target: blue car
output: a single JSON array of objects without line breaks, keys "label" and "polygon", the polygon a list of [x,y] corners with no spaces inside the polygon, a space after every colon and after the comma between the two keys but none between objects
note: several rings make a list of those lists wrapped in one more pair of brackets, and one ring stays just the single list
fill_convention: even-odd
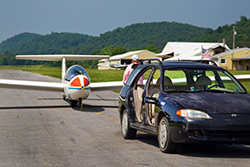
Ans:
[{"label": "blue car", "polygon": [[[180,143],[209,142],[248,144],[250,143],[250,96],[240,82],[232,75],[224,69],[215,65],[206,64],[198,62],[179,61],[173,62],[163,62],[151,59],[141,62],[141,64],[135,67],[121,91],[119,98],[119,111],[122,135],[126,139],[135,138],[137,130],[143,131],[148,133],[157,135],[159,146],[162,152],[170,153],[175,152]],[[141,77],[145,77],[143,84],[139,84],[138,81]]]}]

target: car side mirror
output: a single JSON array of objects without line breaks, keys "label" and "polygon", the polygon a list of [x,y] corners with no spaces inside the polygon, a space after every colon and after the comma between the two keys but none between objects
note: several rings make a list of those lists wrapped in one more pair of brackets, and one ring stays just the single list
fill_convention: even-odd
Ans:
[{"label": "car side mirror", "polygon": [[144,100],[146,103],[155,104],[157,103],[157,99],[153,97],[145,97]]}]

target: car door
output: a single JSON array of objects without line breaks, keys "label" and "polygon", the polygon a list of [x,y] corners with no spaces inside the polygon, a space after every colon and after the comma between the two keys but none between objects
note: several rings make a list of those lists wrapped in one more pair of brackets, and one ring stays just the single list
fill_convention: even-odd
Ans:
[{"label": "car door", "polygon": [[145,97],[150,97],[148,98],[156,99],[157,100],[160,94],[160,90],[161,76],[160,78],[161,74],[160,69],[156,68],[154,68],[151,73],[149,77],[148,78],[146,86],[144,90],[143,97],[142,109],[145,110],[147,125],[151,125],[154,126],[155,124],[155,104],[149,103],[148,104],[145,100]]},{"label": "car door", "polygon": [[129,114],[134,121],[137,122],[145,122],[145,114],[146,116],[145,110],[145,106],[143,106],[143,97],[146,95],[142,95],[145,93],[146,84],[149,76],[153,69],[152,67],[148,67],[144,69],[135,77],[135,78],[132,85],[131,85],[129,90],[126,96],[126,105],[128,109],[129,107]]}]

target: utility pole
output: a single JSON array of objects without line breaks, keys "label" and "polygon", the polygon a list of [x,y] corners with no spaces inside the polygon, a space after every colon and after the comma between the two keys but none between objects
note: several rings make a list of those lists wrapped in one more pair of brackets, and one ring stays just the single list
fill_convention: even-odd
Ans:
[{"label": "utility pole", "polygon": [[233,69],[233,60],[234,56],[235,42],[235,37],[236,33],[235,28],[235,24],[233,27],[233,42],[232,46],[233,44],[232,56],[231,60],[232,64],[232,71]]},{"label": "utility pole", "polygon": [[235,49],[235,34],[236,36],[235,26],[233,26],[233,49]]}]

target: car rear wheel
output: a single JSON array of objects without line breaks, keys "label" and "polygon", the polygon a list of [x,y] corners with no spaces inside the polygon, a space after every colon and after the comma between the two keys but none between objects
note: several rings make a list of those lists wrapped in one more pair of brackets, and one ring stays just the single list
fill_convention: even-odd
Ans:
[{"label": "car rear wheel", "polygon": [[158,140],[159,146],[162,152],[167,153],[171,153],[175,152],[176,148],[176,144],[171,141],[170,136],[170,131],[168,121],[166,117],[163,117],[160,122],[158,129]]},{"label": "car rear wheel", "polygon": [[127,109],[126,111],[125,109],[122,115],[121,124],[121,128],[122,134],[124,139],[131,139],[135,138],[137,130],[130,127],[129,124],[130,124],[129,122]]}]

